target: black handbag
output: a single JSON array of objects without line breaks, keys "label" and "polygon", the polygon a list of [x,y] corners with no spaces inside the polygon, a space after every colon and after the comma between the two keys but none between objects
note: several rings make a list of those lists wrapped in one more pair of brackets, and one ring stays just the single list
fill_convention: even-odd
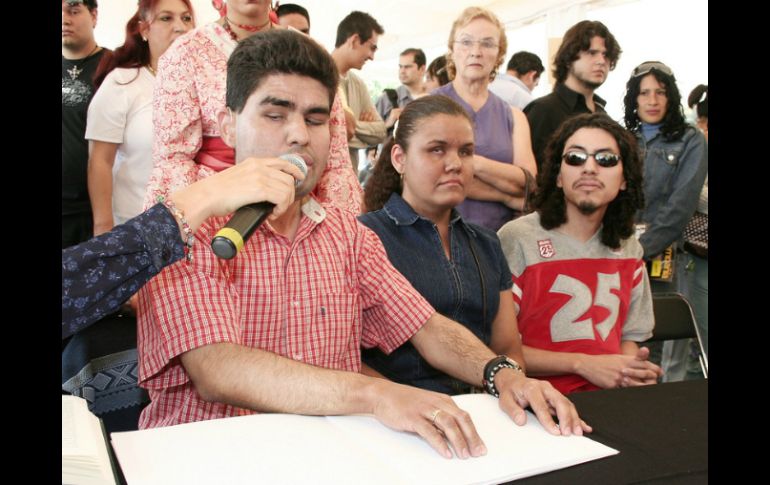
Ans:
[{"label": "black handbag", "polygon": [[708,259],[708,215],[696,211],[693,216],[685,228],[683,233],[684,243],[684,249],[689,252],[703,258]]}]

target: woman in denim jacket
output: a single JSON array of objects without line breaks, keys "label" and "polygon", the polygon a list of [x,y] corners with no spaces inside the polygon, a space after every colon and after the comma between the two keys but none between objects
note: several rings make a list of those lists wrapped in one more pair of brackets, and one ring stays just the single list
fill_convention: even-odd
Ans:
[{"label": "woman in denim jacket", "polygon": [[626,88],[624,120],[626,127],[637,136],[644,163],[644,191],[646,206],[640,214],[639,221],[648,224],[640,239],[646,259],[656,256],[669,246],[680,241],[683,230],[697,207],[700,192],[706,178],[708,167],[706,143],[704,136],[695,128],[687,124],[680,104],[681,96],[672,71],[665,64],[658,62],[646,62],[635,68]]},{"label": "woman in denim jacket", "polygon": [[[651,259],[673,244],[678,252],[681,248],[683,231],[696,209],[708,169],[707,145],[704,136],[694,127],[686,123],[681,103],[681,96],[672,70],[662,62],[648,61],[636,67],[627,83],[624,101],[624,119],[626,128],[636,135],[644,162],[644,193],[646,205],[636,220],[647,225],[639,240],[644,250],[644,259]],[[684,356],[686,352],[686,342],[680,341],[674,346],[664,345],[662,364],[666,372],[666,380],[677,380],[684,376]],[[681,291],[679,280],[682,275],[686,258],[678,257],[675,264],[674,279],[671,283],[651,280],[653,292]]]},{"label": "woman in denim jacket", "polygon": [[[391,262],[430,303],[438,312],[463,324],[496,353],[506,355],[525,366],[511,293],[511,274],[497,235],[491,230],[465,222],[455,208],[465,197],[465,192],[473,175],[474,133],[469,116],[458,103],[445,96],[429,95],[413,101],[405,107],[394,130],[394,138],[384,147],[365,191],[365,205],[370,212],[358,217],[361,222],[372,229],[381,239]],[[376,349],[363,350],[364,374],[383,376],[400,383],[454,395],[473,391],[470,385],[455,379],[427,363],[409,342],[387,355]],[[523,376],[516,392],[519,405],[543,400],[556,409],[563,400],[562,395],[548,382]]]}]

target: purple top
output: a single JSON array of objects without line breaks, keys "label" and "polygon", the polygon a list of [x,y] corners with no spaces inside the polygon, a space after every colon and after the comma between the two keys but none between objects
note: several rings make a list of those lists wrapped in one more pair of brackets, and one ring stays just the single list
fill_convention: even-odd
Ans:
[{"label": "purple top", "polygon": [[[501,98],[490,91],[488,99],[478,112],[474,111],[471,106],[458,95],[451,82],[434,90],[431,94],[439,94],[446,95],[460,104],[470,116],[474,123],[475,149],[476,153],[487,158],[503,163],[513,164],[513,146],[512,142],[513,122],[513,117],[510,106]],[[496,231],[504,224],[514,218],[514,211],[500,202],[483,201],[468,198],[456,207],[464,220]]]}]

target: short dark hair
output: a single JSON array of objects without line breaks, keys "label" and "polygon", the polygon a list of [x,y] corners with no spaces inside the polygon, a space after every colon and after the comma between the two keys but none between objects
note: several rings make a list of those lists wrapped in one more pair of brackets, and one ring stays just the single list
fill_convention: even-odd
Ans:
[{"label": "short dark hair", "polygon": [[279,18],[285,15],[292,14],[297,14],[301,15],[306,18],[309,28],[310,24],[310,20],[308,11],[300,5],[289,3],[285,4],[280,4],[277,9],[276,12],[277,17]]},{"label": "short dark hair", "polygon": [[427,69],[427,72],[430,77],[436,79],[441,87],[442,86],[450,82],[446,66],[447,62],[447,58],[445,55],[441,55],[433,60],[429,65]]},{"label": "short dark hair", "polygon": [[98,6],[97,0],[64,0],[68,5],[69,6],[73,6],[77,4],[82,4],[87,7],[89,11],[91,11],[99,7]]},{"label": "short dark hair", "polygon": [[545,149],[544,162],[537,177],[537,187],[533,199],[533,206],[540,216],[541,226],[548,230],[558,227],[566,222],[566,203],[563,189],[558,187],[556,183],[562,164],[562,153],[567,140],[581,128],[596,128],[605,131],[615,139],[619,147],[626,186],[608,206],[602,221],[601,240],[603,244],[613,249],[619,248],[622,239],[626,239],[634,235],[634,223],[635,213],[644,206],[642,164],[635,137],[604,113],[595,113],[576,116],[565,121],[550,139]]},{"label": "short dark hair", "polygon": [[622,51],[617,41],[605,25],[598,21],[585,20],[577,23],[566,32],[559,48],[554,58],[553,74],[557,84],[564,83],[573,62],[579,58],[580,52],[590,49],[592,37],[598,36],[604,39],[607,52],[607,57],[610,63],[609,70],[614,70]]},{"label": "short dark hair", "polygon": [[538,77],[545,69],[540,58],[536,54],[525,51],[520,51],[513,54],[507,65],[507,70],[515,71],[521,76],[525,75],[531,71],[535,71]]},{"label": "short dark hair", "polygon": [[359,11],[353,11],[344,18],[338,26],[335,47],[340,47],[353,35],[357,33],[361,42],[366,42],[372,37],[372,33],[375,32],[379,35],[384,34],[384,29],[372,16],[367,13]]},{"label": "short dark hair", "polygon": [[426,58],[425,54],[423,50],[418,48],[408,48],[400,53],[400,56],[413,55],[414,61],[418,68],[425,66],[426,62]]},{"label": "short dark hair", "polygon": [[[642,79],[648,74],[653,75],[658,82],[665,87],[667,101],[666,112],[661,122],[660,133],[666,141],[677,140],[683,136],[686,129],[687,124],[681,104],[681,95],[676,83],[675,77],[670,69],[671,76],[658,69],[653,68],[643,75],[632,75],[626,85],[626,92],[624,96],[624,122],[627,129],[631,131],[636,131],[640,130],[642,122],[638,115],[638,98]],[[647,61],[643,64],[657,61]]]},{"label": "short dark hair", "polygon": [[691,91],[688,97],[688,106],[694,109],[699,118],[708,118],[708,85],[700,84]]},{"label": "short dark hair", "polygon": [[309,77],[318,81],[328,90],[330,108],[336,95],[339,75],[335,63],[326,50],[308,36],[288,29],[274,29],[257,33],[239,42],[228,61],[227,68],[226,106],[238,113],[242,111],[248,99],[266,77],[273,74],[293,74]]},{"label": "short dark hair", "polygon": [[404,151],[408,150],[410,141],[422,121],[436,115],[443,114],[465,118],[472,127],[473,121],[463,107],[449,97],[442,95],[427,95],[414,100],[405,106],[399,118],[393,137],[389,139],[382,149],[379,157],[365,188],[364,203],[367,212],[381,209],[393,193],[401,194],[402,190],[401,179],[392,164],[391,155],[391,150],[394,144],[399,144]]}]

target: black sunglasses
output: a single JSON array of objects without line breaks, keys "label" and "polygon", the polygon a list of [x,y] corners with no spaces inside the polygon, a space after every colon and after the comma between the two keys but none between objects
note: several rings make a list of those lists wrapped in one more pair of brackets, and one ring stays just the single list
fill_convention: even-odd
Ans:
[{"label": "black sunglasses", "polygon": [[638,77],[647,74],[653,70],[656,70],[666,75],[673,77],[673,72],[669,67],[662,63],[657,61],[648,61],[641,64],[635,68],[632,73],[632,77]]},{"label": "black sunglasses", "polygon": [[597,164],[602,167],[606,168],[615,166],[619,163],[621,159],[620,155],[604,151],[602,152],[588,153],[580,151],[570,151],[562,155],[562,159],[567,165],[574,166],[581,166],[585,164],[590,156],[593,156]]}]

